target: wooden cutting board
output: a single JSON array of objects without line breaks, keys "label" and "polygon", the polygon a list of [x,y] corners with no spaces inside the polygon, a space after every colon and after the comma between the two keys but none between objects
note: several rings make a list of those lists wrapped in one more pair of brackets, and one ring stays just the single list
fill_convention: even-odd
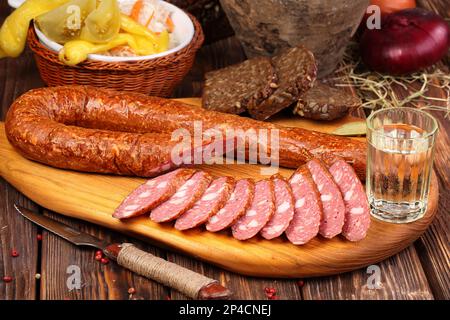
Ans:
[{"label": "wooden cutting board", "polygon": [[[266,277],[307,277],[336,274],[360,268],[381,261],[405,248],[420,236],[428,227],[437,211],[438,193],[438,185],[436,176],[433,172],[427,213],[424,218],[413,223],[400,225],[390,224],[373,219],[367,236],[363,241],[352,243],[339,236],[329,240],[319,237],[302,246],[295,246],[283,237],[269,241],[258,237],[245,241],[239,241],[232,238],[228,231],[212,233],[199,229],[182,232],[178,231],[170,224],[155,224],[146,216],[123,222],[111,217],[112,212],[126,195],[143,182],[144,179],[83,173],[52,168],[26,159],[19,155],[7,141],[4,130],[4,124],[0,123],[0,175],[33,201],[50,210],[75,218],[84,220],[135,236],[160,246],[181,252],[241,274]],[[260,166],[256,165],[237,164],[233,165],[198,166],[214,175],[231,175],[238,178],[247,177],[260,178]],[[315,121],[280,119],[290,124],[326,132],[333,131],[337,126],[358,119],[349,117],[334,123],[319,125]],[[293,171],[288,169],[280,169],[280,173],[288,177]],[[199,104],[197,99],[186,99],[188,103]]]}]

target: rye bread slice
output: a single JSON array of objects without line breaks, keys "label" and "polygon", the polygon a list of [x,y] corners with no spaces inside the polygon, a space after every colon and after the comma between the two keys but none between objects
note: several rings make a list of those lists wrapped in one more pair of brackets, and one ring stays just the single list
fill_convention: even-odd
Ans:
[{"label": "rye bread slice", "polygon": [[264,57],[257,57],[222,69],[206,73],[206,77],[202,100],[203,108],[220,112],[238,114],[245,112],[248,106],[256,105],[261,103],[273,93],[277,85],[277,75],[274,67],[271,62],[270,58]]},{"label": "rye bread slice", "polygon": [[313,88],[312,88],[303,96],[302,96],[294,107],[293,112],[306,118],[317,120],[332,120],[340,118],[346,115],[349,111],[351,109],[361,106],[362,102],[359,98],[343,90],[318,82],[316,82]]},{"label": "rye bread slice", "polygon": [[248,106],[248,112],[254,118],[260,120],[264,120],[284,109],[290,106],[309,90],[313,85],[315,81],[317,73],[317,66],[313,54],[307,49],[301,45],[296,47],[290,48],[273,57],[272,62],[275,67],[278,77],[278,86],[272,95],[259,104]]}]

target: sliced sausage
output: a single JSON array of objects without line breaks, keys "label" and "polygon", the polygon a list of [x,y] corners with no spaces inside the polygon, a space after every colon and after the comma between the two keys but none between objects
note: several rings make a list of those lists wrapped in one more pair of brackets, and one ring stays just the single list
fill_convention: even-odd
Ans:
[{"label": "sliced sausage", "polygon": [[367,197],[363,186],[352,167],[343,160],[338,160],[329,167],[330,174],[331,173],[343,196],[345,207],[345,219],[342,233],[349,241],[358,241],[364,239],[370,226],[370,210]]},{"label": "sliced sausage", "polygon": [[165,202],[153,209],[150,216],[153,221],[158,222],[167,222],[176,219],[192,207],[200,198],[208,187],[212,179],[208,173],[201,171],[196,173],[179,188],[174,195]]},{"label": "sliced sausage", "polygon": [[319,233],[326,238],[331,238],[341,233],[344,222],[345,214],[345,205],[340,191],[331,174],[323,162],[314,158],[306,164],[311,174],[320,194],[323,208],[323,218],[319,229]]},{"label": "sliced sausage", "polygon": [[127,196],[117,208],[113,214],[114,218],[123,219],[143,215],[170,198],[176,191],[183,184],[194,174],[195,170],[191,169],[178,169],[150,180],[140,186]]},{"label": "sliced sausage", "polygon": [[219,210],[216,214],[210,217],[206,225],[206,229],[211,232],[217,232],[225,229],[233,225],[247,210],[251,204],[253,199],[255,186],[253,181],[249,179],[242,179],[237,181],[234,189],[230,197],[223,208]]},{"label": "sliced sausage", "polygon": [[235,238],[239,240],[246,240],[251,238],[257,234],[267,223],[271,218],[275,211],[274,186],[272,180],[261,180],[255,184],[255,192],[251,206],[241,218],[232,226],[232,233]]},{"label": "sliced sausage", "polygon": [[199,200],[195,203],[193,207],[187,211],[176,220],[175,228],[179,230],[185,230],[193,228],[203,224],[208,221],[208,219],[219,211],[225,204],[229,198],[234,188],[235,182],[234,178],[230,177],[221,177],[214,180]]},{"label": "sliced sausage", "polygon": [[291,188],[289,184],[281,175],[276,175],[272,177],[274,185],[275,201],[275,212],[271,219],[261,231],[261,235],[266,239],[270,240],[279,236],[287,229],[290,223],[294,216],[294,199],[293,194]]},{"label": "sliced sausage", "polygon": [[311,174],[306,166],[302,166],[293,174],[289,181],[295,201],[295,213],[292,221],[286,230],[286,236],[292,243],[298,245],[305,244],[313,238],[317,236],[323,215],[322,204],[320,200],[320,194],[315,183],[312,178]]}]

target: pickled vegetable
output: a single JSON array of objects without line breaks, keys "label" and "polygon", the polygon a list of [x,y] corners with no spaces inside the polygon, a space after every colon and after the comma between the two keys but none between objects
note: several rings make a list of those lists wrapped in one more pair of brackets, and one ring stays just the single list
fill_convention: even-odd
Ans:
[{"label": "pickled vegetable", "polygon": [[121,29],[126,32],[132,34],[136,35],[145,36],[151,39],[156,41],[156,35],[151,31],[128,16],[121,14]]},{"label": "pickled vegetable", "polygon": [[6,19],[0,29],[0,58],[5,56],[16,57],[20,55],[24,49],[29,25],[31,20],[42,14],[54,9],[66,3],[69,0],[27,0],[9,16]]},{"label": "pickled vegetable", "polygon": [[65,4],[36,18],[35,20],[40,30],[50,39],[58,43],[64,44],[69,41],[79,38],[84,22],[88,15],[96,9],[96,0],[71,0]]},{"label": "pickled vegetable", "polygon": [[127,45],[138,55],[149,55],[164,51],[161,47],[166,44],[166,40],[168,44],[168,33],[166,32],[167,36],[157,37],[158,43],[144,36],[134,35],[127,33],[120,33],[107,43],[99,44],[95,44],[91,42],[82,40],[73,40],[66,43],[59,54],[59,59],[64,63],[71,66],[76,65],[86,60],[89,54],[101,53],[106,52],[112,49],[120,46]]},{"label": "pickled vegetable", "polygon": [[[121,29],[126,32],[134,35],[144,37],[148,40],[147,44],[150,45],[150,41],[152,43],[153,49],[155,53],[162,52],[168,50],[169,46],[169,34],[167,30],[165,30],[157,35],[131,18],[123,14],[121,16]],[[140,41],[144,42],[144,38]]]},{"label": "pickled vegetable", "polygon": [[154,54],[166,51],[168,49],[169,39],[169,35],[167,31],[157,35],[156,34],[154,39],[150,39],[149,37],[145,36],[125,34],[131,36],[127,39],[129,39],[128,44],[137,54],[142,56]]},{"label": "pickled vegetable", "polygon": [[166,30],[165,30],[157,35],[156,36],[156,41],[154,41],[154,45],[155,49],[158,53],[166,51],[169,49],[169,43],[170,39],[169,36],[169,32]]},{"label": "pickled vegetable", "polygon": [[102,0],[99,6],[87,16],[81,34],[80,39],[96,43],[104,43],[109,41],[115,37],[119,33],[120,25],[120,10],[116,0]]},{"label": "pickled vegetable", "polygon": [[73,66],[79,64],[87,59],[89,54],[93,54],[107,51],[113,48],[126,44],[128,41],[126,37],[122,37],[119,33],[115,38],[108,42],[103,44],[95,44],[88,41],[80,40],[73,40],[66,43],[63,48],[59,53],[59,59],[64,63],[68,65]]}]

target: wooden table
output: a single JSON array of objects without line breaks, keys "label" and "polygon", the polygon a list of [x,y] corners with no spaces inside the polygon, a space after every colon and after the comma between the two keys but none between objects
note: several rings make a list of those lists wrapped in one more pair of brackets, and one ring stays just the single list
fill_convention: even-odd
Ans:
[{"label": "wooden table", "polygon": [[[129,299],[128,289],[132,287],[137,290],[131,299],[185,299],[183,295],[166,287],[132,274],[112,263],[103,265],[94,260],[94,250],[80,249],[53,235],[41,230],[17,214],[12,206],[16,203],[58,219],[85,232],[114,242],[129,241],[156,255],[219,280],[233,291],[237,299],[266,299],[264,287],[275,287],[279,299],[450,299],[449,222],[450,192],[449,156],[450,152],[449,121],[443,114],[435,112],[442,128],[437,143],[435,165],[441,191],[437,218],[424,235],[412,245],[397,255],[379,264],[382,286],[378,289],[369,289],[367,282],[370,275],[363,269],[337,276],[296,280],[261,279],[241,276],[179,254],[173,253],[81,221],[76,221],[45,210],[23,196],[4,180],[0,178],[0,279],[4,276],[13,276],[13,281],[9,283],[0,281],[0,299]],[[245,57],[237,39],[229,38],[204,47],[199,53],[194,68],[177,90],[175,96],[180,97],[200,95],[203,75],[206,71],[240,61]],[[4,119],[9,106],[15,98],[29,89],[43,86],[31,54],[28,50],[19,59],[0,59],[0,118]],[[66,284],[68,278],[67,269],[71,264],[81,268],[81,289],[69,291]],[[418,1],[424,6],[438,11],[446,17],[450,17],[450,7],[445,0]],[[0,24],[10,11],[5,1],[0,2]],[[443,98],[449,92],[440,91],[432,93]],[[21,256],[12,258],[11,249],[16,249]],[[36,273],[42,275],[38,281],[35,277]],[[42,233],[42,242],[36,236]]]}]

